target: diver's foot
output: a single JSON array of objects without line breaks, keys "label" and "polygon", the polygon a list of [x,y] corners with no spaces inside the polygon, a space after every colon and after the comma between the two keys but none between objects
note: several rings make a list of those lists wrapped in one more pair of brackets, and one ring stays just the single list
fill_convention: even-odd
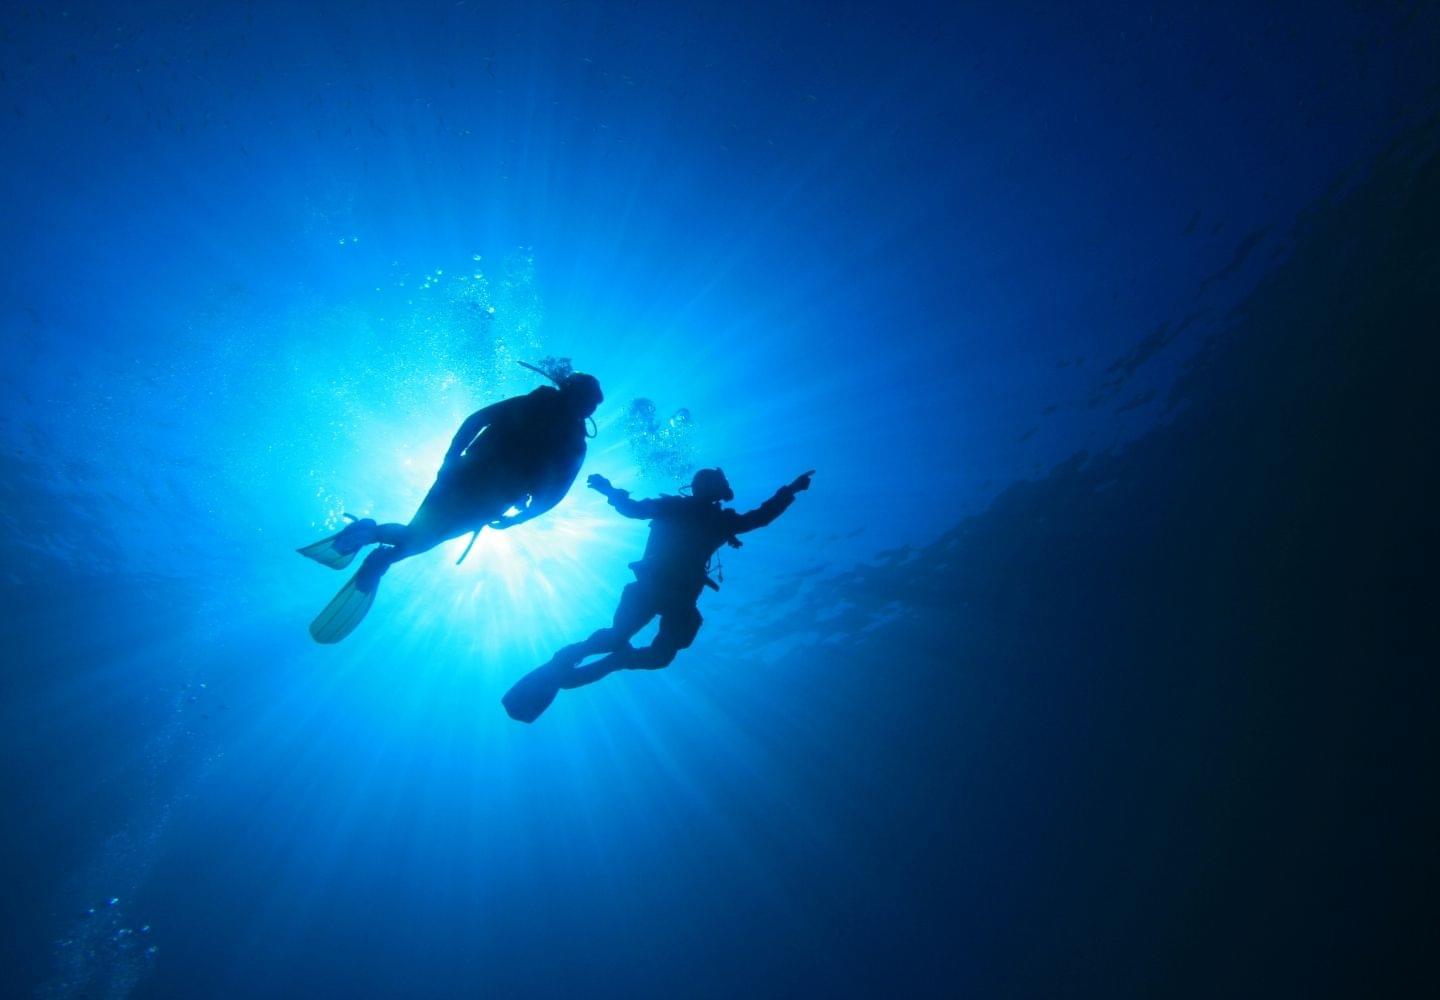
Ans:
[{"label": "diver's foot", "polygon": [[335,536],[331,544],[336,551],[343,554],[349,554],[377,541],[377,522],[369,518],[353,520]]},{"label": "diver's foot", "polygon": [[370,519],[359,520],[346,513],[345,518],[352,522],[335,534],[298,549],[298,553],[331,569],[339,570],[346,568],[354,559],[360,549],[378,540],[378,530],[375,521]]},{"label": "diver's foot", "polygon": [[368,554],[353,579],[358,590],[372,595],[378,587],[380,579],[394,560],[394,546],[383,546]]},{"label": "diver's foot", "polygon": [[552,678],[550,671],[543,667],[531,672],[520,679],[502,698],[502,704],[507,714],[516,721],[528,724],[534,722],[553,702],[561,688]]},{"label": "diver's foot", "polygon": [[544,665],[546,669],[559,670],[572,669],[580,663],[587,655],[581,643],[576,643],[562,648],[555,653],[550,660]]}]

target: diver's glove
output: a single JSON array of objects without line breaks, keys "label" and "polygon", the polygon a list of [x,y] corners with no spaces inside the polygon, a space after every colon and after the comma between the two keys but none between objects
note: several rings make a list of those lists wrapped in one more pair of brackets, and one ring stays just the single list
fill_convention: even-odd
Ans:
[{"label": "diver's glove", "polygon": [[622,494],[627,491],[618,490],[607,478],[599,474],[591,474],[587,479],[587,485],[592,489],[600,493],[608,498],[613,498],[618,494]]},{"label": "diver's glove", "polygon": [[811,485],[811,480],[816,470],[809,470],[782,488],[792,496],[798,493],[809,489]]}]

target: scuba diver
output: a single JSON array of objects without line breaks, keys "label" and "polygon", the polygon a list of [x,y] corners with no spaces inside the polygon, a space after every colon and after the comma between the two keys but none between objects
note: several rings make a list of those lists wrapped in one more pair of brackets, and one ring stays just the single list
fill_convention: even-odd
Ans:
[{"label": "scuba diver", "polygon": [[378,544],[351,579],[309,626],[311,635],[319,644],[339,643],[361,622],[373,603],[380,578],[394,562],[425,552],[448,540],[472,533],[471,541],[458,561],[463,561],[482,528],[507,529],[541,515],[558,504],[571,487],[586,454],[587,422],[604,397],[594,376],[571,371],[567,360],[556,360],[544,368],[521,363],[556,383],[488,406],[467,417],[455,435],[434,484],[408,524],[386,523],[345,515],[352,522],[337,534],[296,551],[332,569],[345,569],[364,546]]},{"label": "scuba diver", "polygon": [[[622,516],[652,521],[643,558],[629,565],[637,579],[625,587],[611,627],[600,629],[584,640],[561,649],[549,662],[528,673],[501,699],[508,714],[519,722],[533,722],[551,703],[560,689],[571,689],[590,684],[619,669],[660,669],[694,641],[703,620],[696,604],[705,587],[718,590],[718,583],[710,577],[710,562],[721,545],[742,547],[738,535],[769,525],[792,504],[796,495],[810,487],[813,469],[784,486],[758,508],[743,514],[721,505],[735,496],[721,468],[695,472],[688,496],[664,496],[636,501],[601,475],[590,475],[587,485],[604,495]],[[637,649],[628,641],[658,614],[660,621],[658,635],[649,646]],[[581,666],[584,658],[603,653],[603,658]]]}]

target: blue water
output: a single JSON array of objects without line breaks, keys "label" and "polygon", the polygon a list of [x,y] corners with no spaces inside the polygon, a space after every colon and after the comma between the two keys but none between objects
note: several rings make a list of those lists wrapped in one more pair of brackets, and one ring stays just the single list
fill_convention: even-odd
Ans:
[{"label": "blue water", "polygon": [[[0,668],[0,993],[52,997],[1307,995],[1409,970],[1424,925],[1405,890],[1434,817],[1433,794],[1377,801],[1429,748],[1421,654],[1400,624],[1421,604],[1422,479],[1433,353],[1435,139],[1440,13],[1426,4],[984,4],[446,3],[10,6],[0,16],[0,434],[3,441]],[[811,467],[815,487],[726,561],[698,640],[673,666],[565,693],[534,727],[507,719],[498,698],[525,671],[607,622],[646,536],[579,484],[551,515],[480,540],[460,567],[461,539],[395,567],[362,628],[333,648],[311,643],[305,626],[344,579],[293,554],[340,524],[342,513],[408,520],[466,414],[539,383],[518,361],[568,356],[606,390],[585,468],[645,496],[674,491],[695,467],[723,465],[745,510]],[[638,399],[655,407],[649,434],[629,415]]]}]

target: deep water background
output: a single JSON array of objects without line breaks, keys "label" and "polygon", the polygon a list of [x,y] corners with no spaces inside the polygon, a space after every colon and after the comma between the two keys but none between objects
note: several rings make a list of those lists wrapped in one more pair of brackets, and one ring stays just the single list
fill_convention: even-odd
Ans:
[{"label": "deep water background", "polygon": [[[484,4],[10,5],[0,16],[0,469],[0,874],[0,993],[51,997],[838,996],[1355,996],[1417,993],[1437,944],[1434,509],[1440,178],[1436,124],[1440,12],[1428,4],[1016,5]],[[582,489],[542,521],[482,540],[460,568],[457,543],[397,567],[361,630],[333,649],[313,645],[304,626],[344,579],[292,554],[351,512],[408,518],[464,414],[535,383],[516,361],[568,355],[607,389],[586,469],[650,494],[678,485],[624,415],[638,397],[693,417],[684,459],[725,466],[745,507],[811,466],[816,487],[727,561],[698,643],[670,668],[566,694],[533,728],[510,722],[497,699],[521,673],[606,620],[645,537]]]}]

